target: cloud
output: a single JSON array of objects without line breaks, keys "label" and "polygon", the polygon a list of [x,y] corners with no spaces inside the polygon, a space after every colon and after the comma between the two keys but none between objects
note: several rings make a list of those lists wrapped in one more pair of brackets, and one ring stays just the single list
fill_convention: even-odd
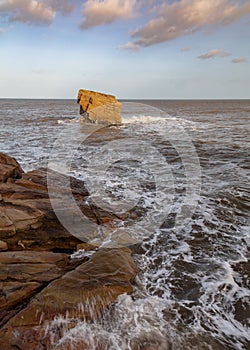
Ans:
[{"label": "cloud", "polygon": [[5,32],[5,29],[0,27],[0,34]]},{"label": "cloud", "polygon": [[31,24],[50,24],[54,19],[56,15],[56,12],[60,12],[65,15],[69,13],[73,10],[74,6],[66,0],[40,0],[42,1],[34,0],[0,0],[0,14],[2,13],[7,15],[10,22],[21,22]]},{"label": "cloud", "polygon": [[72,12],[75,8],[75,4],[72,3],[67,0],[43,0],[43,2],[53,10],[57,12],[59,12],[63,14],[63,15],[67,15]]},{"label": "cloud", "polygon": [[119,49],[123,49],[127,50],[136,51],[140,50],[140,46],[134,43],[130,42],[127,43],[123,45],[119,46]]},{"label": "cloud", "polygon": [[231,55],[223,50],[213,49],[214,50],[210,50],[206,53],[199,56],[197,57],[200,59],[209,59],[215,57],[225,57]]},{"label": "cloud", "polygon": [[227,25],[242,17],[250,14],[250,1],[214,0],[181,0],[172,2],[167,1],[163,1],[159,4],[153,7],[152,13],[156,13],[155,17],[147,22],[145,25],[137,29],[132,33],[132,37],[134,40],[134,44],[144,47],[172,40],[185,35],[190,35],[198,31],[200,31],[210,26],[223,25]]},{"label": "cloud", "polygon": [[240,58],[236,58],[232,60],[232,63],[246,63],[247,61],[248,60],[244,57],[238,57]]},{"label": "cloud", "polygon": [[44,3],[34,0],[3,0],[0,4],[0,13],[6,13],[9,17],[10,22],[23,22],[31,24],[31,23],[40,24],[48,24],[52,22],[55,16],[55,11],[48,7]]},{"label": "cloud", "polygon": [[80,27],[84,29],[100,25],[105,25],[110,24],[118,20],[129,19],[134,17],[136,12],[135,7],[136,9],[136,0],[87,0],[83,6],[83,11],[84,19]]},{"label": "cloud", "polygon": [[186,48],[182,48],[181,51],[184,52],[188,52],[192,50],[192,48],[190,47],[184,47]]}]

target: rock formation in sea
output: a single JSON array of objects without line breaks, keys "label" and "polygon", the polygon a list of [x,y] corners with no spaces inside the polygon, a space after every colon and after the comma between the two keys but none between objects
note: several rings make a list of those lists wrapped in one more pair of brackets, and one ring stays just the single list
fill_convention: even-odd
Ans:
[{"label": "rock formation in sea", "polygon": [[86,120],[94,123],[103,124],[121,124],[121,108],[122,104],[117,100],[115,96],[88,90],[80,89],[78,93],[78,97],[77,101],[80,106],[80,113],[82,116],[82,120]]},{"label": "rock formation in sea", "polygon": [[[13,349],[29,350],[38,349],[52,349],[63,334],[64,329],[57,330],[56,334],[50,334],[49,325],[55,316],[67,317],[72,320],[72,328],[76,319],[92,321],[101,315],[104,310],[114,303],[120,294],[132,292],[132,284],[137,273],[137,269],[132,257],[132,251],[128,248],[121,248],[103,249],[80,241],[65,230],[56,217],[51,207],[47,187],[47,169],[40,169],[25,173],[15,159],[0,153],[0,349],[8,350]],[[114,218],[111,214],[96,207],[85,204],[89,194],[82,181],[71,178],[72,193],[81,210],[92,220],[98,222],[111,222]],[[72,258],[71,253],[80,248],[92,252],[91,258],[85,255],[77,259]],[[54,191],[63,191],[60,186]],[[86,349],[83,344],[82,350]]]}]

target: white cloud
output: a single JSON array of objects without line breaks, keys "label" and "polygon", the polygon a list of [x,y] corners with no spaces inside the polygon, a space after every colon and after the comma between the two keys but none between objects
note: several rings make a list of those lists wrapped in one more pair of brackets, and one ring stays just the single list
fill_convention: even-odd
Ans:
[{"label": "white cloud", "polygon": [[66,0],[4,0],[0,0],[0,13],[7,15],[10,22],[22,22],[30,24],[50,24],[56,16],[56,12],[60,12],[65,15],[69,13],[73,10],[74,6]]},{"label": "white cloud", "polygon": [[135,44],[136,43],[129,42],[125,44],[118,47],[121,49],[129,50],[134,51],[138,51],[140,48],[140,46]]},{"label": "white cloud", "polygon": [[132,35],[135,44],[144,47],[172,40],[185,35],[189,35],[206,28],[210,26],[223,25],[227,25],[236,20],[242,17],[250,14],[250,1],[214,0],[181,0],[173,2],[162,1],[160,5],[156,5],[153,10],[157,13],[154,18],[150,20],[143,26],[134,31]]},{"label": "white cloud", "polygon": [[0,34],[5,32],[5,29],[0,27]]},{"label": "white cloud", "polygon": [[43,0],[43,2],[53,10],[57,12],[59,12],[63,14],[64,15],[66,15],[70,13],[74,10],[75,6],[75,5],[67,0]]},{"label": "white cloud", "polygon": [[9,20],[15,22],[35,23],[40,24],[47,24],[52,22],[55,16],[55,11],[48,7],[43,3],[39,2],[35,0],[3,0],[0,4],[0,13],[5,13],[9,16]]},{"label": "white cloud", "polygon": [[247,61],[248,60],[244,57],[238,57],[240,58],[236,58],[232,60],[232,63],[246,63]]},{"label": "white cloud", "polygon": [[198,58],[203,59],[209,59],[215,57],[225,57],[231,55],[223,50],[213,49],[214,50],[210,50],[206,53],[199,56],[198,57]]},{"label": "white cloud", "polygon": [[84,19],[81,25],[81,29],[86,29],[92,27],[100,25],[105,25],[110,24],[118,20],[129,19],[134,17],[136,13],[136,0],[87,0],[83,6],[83,11]]}]

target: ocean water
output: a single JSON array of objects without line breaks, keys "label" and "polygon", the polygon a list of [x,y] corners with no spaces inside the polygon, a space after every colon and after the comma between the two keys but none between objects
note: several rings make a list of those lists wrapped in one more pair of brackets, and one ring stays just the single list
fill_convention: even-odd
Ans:
[{"label": "ocean water", "polygon": [[99,127],[86,125],[80,122],[78,116],[78,105],[73,100],[21,100],[1,99],[0,104],[1,131],[0,136],[0,150],[16,158],[26,171],[49,165],[84,180],[94,201],[102,207],[124,217],[124,221],[116,220],[113,233],[105,234],[105,227],[101,229],[102,235],[87,238],[105,246],[140,242],[141,248],[135,258],[140,272],[135,282],[133,294],[120,296],[116,304],[94,323],[77,321],[75,327],[66,329],[70,320],[58,318],[53,321],[48,330],[52,336],[58,326],[63,324],[66,330],[58,345],[71,344],[72,349],[82,343],[93,349],[121,350],[134,349],[188,350],[193,349],[250,349],[250,267],[249,258],[250,236],[250,184],[250,100],[238,101],[123,101],[123,124],[118,127]]}]

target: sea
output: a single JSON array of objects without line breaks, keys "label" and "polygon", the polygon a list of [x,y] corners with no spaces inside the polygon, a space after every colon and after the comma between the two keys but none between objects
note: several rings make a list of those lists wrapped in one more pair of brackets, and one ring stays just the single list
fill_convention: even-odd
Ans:
[{"label": "sea", "polygon": [[[139,272],[133,286],[133,295],[121,295],[113,306],[105,311],[104,315],[92,323],[79,320],[61,337],[59,345],[71,344],[73,349],[83,342],[91,349],[118,350],[192,350],[237,350],[250,349],[250,264],[249,260],[250,230],[250,100],[122,100],[122,124],[113,126],[89,125],[79,119],[79,107],[75,100],[0,99],[0,151],[16,158],[25,171],[47,166],[84,180],[94,203],[124,219],[113,223],[114,233],[105,234],[105,229],[99,227],[99,236],[86,237],[86,241],[95,241],[102,247],[116,247],[132,245],[136,247],[134,256]],[[52,335],[56,325],[72,321],[58,317],[53,321],[49,330]],[[85,255],[84,250],[77,255]]]}]

